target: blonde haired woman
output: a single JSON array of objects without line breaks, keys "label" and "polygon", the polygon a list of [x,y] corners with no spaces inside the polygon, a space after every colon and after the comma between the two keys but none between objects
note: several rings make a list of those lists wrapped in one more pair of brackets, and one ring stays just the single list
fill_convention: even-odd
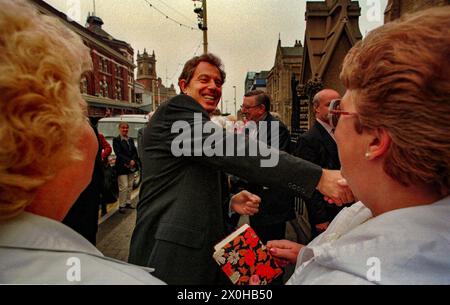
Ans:
[{"label": "blonde haired woman", "polygon": [[355,195],[361,202],[343,210],[331,224],[329,228],[306,247],[287,241],[272,241],[267,244],[275,256],[297,263],[297,269],[288,284],[450,284],[450,78],[450,6],[424,11],[376,29],[350,51],[344,62],[341,78],[348,91],[342,99],[334,101],[330,107],[343,173]]},{"label": "blonde haired woman", "polygon": [[80,75],[91,66],[89,51],[75,34],[68,30],[56,19],[38,14],[34,7],[22,0],[0,0],[0,94],[0,201],[0,284],[44,283],[49,284],[119,284],[162,283],[141,268],[107,259],[85,239],[67,227],[60,223],[76,199],[90,181],[95,156],[98,146],[95,136],[86,119],[86,104],[79,91]]}]

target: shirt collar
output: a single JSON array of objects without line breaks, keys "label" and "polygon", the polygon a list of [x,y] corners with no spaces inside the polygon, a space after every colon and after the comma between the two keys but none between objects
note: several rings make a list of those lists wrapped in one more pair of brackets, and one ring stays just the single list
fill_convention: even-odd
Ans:
[{"label": "shirt collar", "polygon": [[336,140],[334,134],[333,129],[330,125],[317,118],[316,121],[324,127],[325,129],[330,135],[333,139],[335,142]]}]

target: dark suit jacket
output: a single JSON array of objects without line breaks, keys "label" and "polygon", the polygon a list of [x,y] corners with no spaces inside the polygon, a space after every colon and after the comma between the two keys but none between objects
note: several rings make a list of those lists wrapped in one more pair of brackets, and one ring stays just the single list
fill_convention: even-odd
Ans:
[{"label": "dark suit jacket", "polygon": [[[257,195],[261,198],[261,202],[259,212],[253,216],[250,217],[251,224],[259,226],[278,224],[282,223],[295,217],[294,212],[293,197],[290,193],[278,188],[269,188],[265,185],[258,185],[251,183],[241,187]],[[268,144],[271,145],[277,136],[278,140],[279,150],[289,153],[290,143],[291,141],[289,132],[286,126],[271,115],[269,113],[263,121],[267,122],[267,136],[264,134],[260,134],[261,138],[259,140]],[[279,122],[279,134],[272,136],[270,127],[272,122]]]},{"label": "dark suit jacket", "polygon": [[[322,125],[316,121],[316,122],[310,130],[301,136],[293,155],[312,162],[326,169],[339,170],[341,166],[340,164],[336,142],[334,140]],[[341,209],[335,205],[331,205],[323,200],[323,195],[316,190],[311,199],[305,201],[308,209],[308,214],[310,222],[313,228],[317,224],[324,223],[333,220],[334,218]]]},{"label": "dark suit jacket", "polygon": [[[156,268],[154,275],[170,284],[220,284],[221,272],[212,257],[214,245],[225,237],[225,230],[223,208],[225,190],[222,181],[223,171],[242,177],[255,183],[286,188],[310,196],[313,192],[322,174],[321,168],[311,163],[293,157],[284,153],[272,149],[272,153],[279,153],[280,159],[277,167],[260,168],[261,157],[213,156],[208,158],[203,152],[196,156],[185,156],[175,157],[171,149],[173,139],[179,137],[181,133],[177,127],[173,133],[171,130],[174,123],[181,120],[194,131],[194,114],[201,117],[201,123],[195,129],[202,128],[206,122],[210,121],[208,114],[195,100],[188,96],[180,95],[160,106],[152,118],[151,124],[146,128],[143,141],[144,149],[143,160],[144,174],[139,203],[137,207],[137,222],[131,241],[129,262],[136,264]],[[200,131],[187,139],[187,146],[198,140],[203,141],[211,134]],[[225,147],[228,139],[234,139],[237,135],[225,134],[220,140]]]},{"label": "dark suit jacket", "polygon": [[82,192],[65,217],[62,222],[77,232],[88,240],[94,245],[96,245],[96,238],[98,227],[98,216],[99,206],[101,202],[101,197],[104,181],[104,175],[103,164],[101,156],[102,147],[99,138],[97,128],[92,126],[96,135],[99,144],[95,162],[91,181],[84,191]]},{"label": "dark suit jacket", "polygon": [[118,176],[122,175],[126,175],[131,173],[130,169],[126,166],[133,160],[138,164],[139,163],[139,159],[137,150],[135,146],[133,138],[129,138],[128,141],[123,140],[119,135],[113,139],[113,148],[116,155],[116,161],[115,166]]}]

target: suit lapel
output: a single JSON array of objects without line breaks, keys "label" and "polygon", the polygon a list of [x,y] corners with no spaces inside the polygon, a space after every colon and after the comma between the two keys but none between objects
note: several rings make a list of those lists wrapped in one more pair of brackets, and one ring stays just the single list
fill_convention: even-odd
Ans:
[{"label": "suit lapel", "polygon": [[327,131],[320,123],[316,122],[314,126],[319,133],[320,135],[320,139],[330,156],[334,156],[333,157],[338,155],[337,146],[335,141]]}]

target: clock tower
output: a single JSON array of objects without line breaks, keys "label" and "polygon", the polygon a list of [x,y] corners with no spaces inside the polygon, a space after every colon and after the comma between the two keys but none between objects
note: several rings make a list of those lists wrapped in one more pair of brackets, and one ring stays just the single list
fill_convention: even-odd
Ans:
[{"label": "clock tower", "polygon": [[137,76],[136,80],[143,85],[146,91],[150,91],[153,95],[156,94],[158,83],[157,84],[156,64],[156,60],[154,50],[150,56],[144,48],[144,53],[140,54],[138,50],[137,59]]}]

